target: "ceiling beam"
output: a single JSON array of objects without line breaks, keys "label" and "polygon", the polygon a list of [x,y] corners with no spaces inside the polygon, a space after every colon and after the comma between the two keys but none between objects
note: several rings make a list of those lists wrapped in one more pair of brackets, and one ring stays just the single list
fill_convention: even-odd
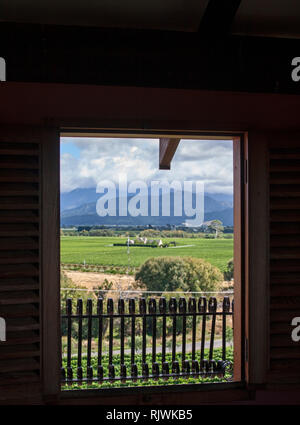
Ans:
[{"label": "ceiling beam", "polygon": [[208,4],[206,8],[200,23],[199,33],[203,35],[208,35],[214,37],[223,36],[229,33],[235,16],[242,0],[209,0]]},{"label": "ceiling beam", "polygon": [[163,138],[159,140],[159,169],[162,170],[170,170],[171,168],[171,162],[173,158],[180,141],[180,139],[171,138]]}]

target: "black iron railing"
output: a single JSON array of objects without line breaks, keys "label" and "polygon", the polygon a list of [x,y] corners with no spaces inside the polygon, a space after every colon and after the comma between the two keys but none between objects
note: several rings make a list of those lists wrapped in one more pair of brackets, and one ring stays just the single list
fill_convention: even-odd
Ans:
[{"label": "black iron railing", "polygon": [[[232,336],[233,316],[233,300],[226,296],[219,300],[214,297],[187,298],[182,297],[178,299],[172,297],[168,301],[165,297],[136,300],[132,298],[114,300],[110,297],[106,302],[100,297],[95,302],[88,298],[84,314],[82,298],[76,300],[76,312],[70,297],[66,301],[66,309],[62,315],[62,328],[66,343],[66,351],[62,357],[62,384],[94,382],[110,382],[132,380],[164,379],[184,377],[224,377],[227,369],[233,363],[226,358],[227,347],[229,343],[228,328]],[[219,352],[218,360],[213,357],[217,347]]]}]

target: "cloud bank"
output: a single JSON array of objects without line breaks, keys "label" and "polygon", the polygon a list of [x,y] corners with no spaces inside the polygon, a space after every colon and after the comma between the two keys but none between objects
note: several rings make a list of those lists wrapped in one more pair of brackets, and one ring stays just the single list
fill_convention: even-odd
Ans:
[{"label": "cloud bank", "polygon": [[231,141],[191,140],[181,140],[172,162],[171,170],[158,170],[159,154],[159,139],[83,138],[61,138],[61,192],[68,192],[74,189],[96,187],[100,180],[108,179],[117,182],[119,174],[127,174],[128,182],[139,179],[148,182],[155,180],[177,180],[181,181],[190,180],[204,180],[205,192],[212,193],[233,193],[233,153]]}]

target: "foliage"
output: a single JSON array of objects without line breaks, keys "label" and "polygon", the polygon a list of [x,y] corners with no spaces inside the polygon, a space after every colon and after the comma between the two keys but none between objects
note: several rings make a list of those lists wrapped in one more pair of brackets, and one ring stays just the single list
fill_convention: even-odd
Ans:
[{"label": "foliage", "polygon": [[150,258],[144,263],[136,274],[135,279],[144,283],[149,291],[173,291],[180,290],[188,292],[207,291],[211,291],[217,289],[222,280],[222,275],[218,269],[202,259],[198,259],[190,257],[160,257],[158,258]]},{"label": "foliage", "polygon": [[234,276],[234,262],[233,258],[228,261],[228,262],[224,272],[224,279],[228,281],[230,281]]},{"label": "foliage", "polygon": [[215,236],[216,238],[220,236],[224,229],[223,224],[220,220],[212,220],[210,224],[208,225],[208,229],[213,232],[213,231],[215,232]]},{"label": "foliage", "polygon": [[152,238],[155,237],[159,237],[161,236],[161,232],[158,230],[152,229],[148,229],[140,232],[139,236],[142,237]]},{"label": "foliage", "polygon": [[[182,377],[175,379],[171,379],[165,380],[161,378],[157,380],[152,379],[146,380],[139,380],[135,382],[130,380],[123,383],[119,381],[111,382],[107,381],[103,383],[95,382],[90,384],[86,383],[80,385],[75,383],[68,386],[63,387],[64,390],[70,389],[69,390],[89,388],[104,388],[121,387],[144,386],[170,385],[179,384],[192,384],[214,382],[225,382],[224,378],[218,377],[200,377],[196,378],[191,375],[189,378]],[[116,377],[120,375],[120,355],[113,355],[113,363],[115,366]],[[142,356],[139,354],[135,354],[135,362],[137,366],[139,375],[141,374],[142,366]],[[104,376],[107,376],[108,364],[108,355],[102,355],[102,363],[104,371]],[[97,377],[97,357],[93,355],[91,364],[93,369],[93,376]],[[216,348],[214,351],[214,360],[217,361],[222,359],[222,348]],[[77,363],[77,359],[75,355],[71,361],[71,365],[74,377],[76,377]],[[227,346],[226,355],[227,360],[233,362],[233,349]],[[130,355],[125,355],[125,364],[127,368],[127,374],[130,375]],[[166,353],[166,360],[169,364],[170,371],[172,368],[172,358],[171,353]],[[86,376],[86,369],[87,361],[86,357],[83,357],[82,362],[84,377]],[[151,354],[146,354],[146,362],[150,365],[149,369],[151,370],[151,363],[152,361]],[[182,360],[181,353],[176,353],[176,359],[180,365]],[[156,360],[159,363],[161,371],[161,353],[157,353]],[[62,361],[62,365],[65,369],[67,365],[65,356]],[[185,358],[191,361],[191,353],[187,353]],[[208,349],[205,349],[205,358],[208,358]],[[228,373],[225,378],[231,378]]]},{"label": "foliage", "polygon": [[223,236],[224,239],[233,239],[234,236],[233,233],[224,233]]}]

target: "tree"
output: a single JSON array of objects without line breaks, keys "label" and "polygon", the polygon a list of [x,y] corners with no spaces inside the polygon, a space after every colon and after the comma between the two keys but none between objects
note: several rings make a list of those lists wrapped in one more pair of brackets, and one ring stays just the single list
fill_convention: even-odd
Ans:
[{"label": "tree", "polygon": [[190,257],[159,257],[148,259],[141,267],[139,271],[135,276],[135,280],[144,283],[149,291],[177,291],[179,290],[188,292],[209,291],[216,290],[219,286],[223,279],[222,274],[219,269],[213,266],[209,263],[203,260]]},{"label": "tree", "polygon": [[220,220],[212,220],[208,227],[211,231],[215,231],[215,238],[217,238],[219,234],[223,232],[224,229],[223,224]]}]

